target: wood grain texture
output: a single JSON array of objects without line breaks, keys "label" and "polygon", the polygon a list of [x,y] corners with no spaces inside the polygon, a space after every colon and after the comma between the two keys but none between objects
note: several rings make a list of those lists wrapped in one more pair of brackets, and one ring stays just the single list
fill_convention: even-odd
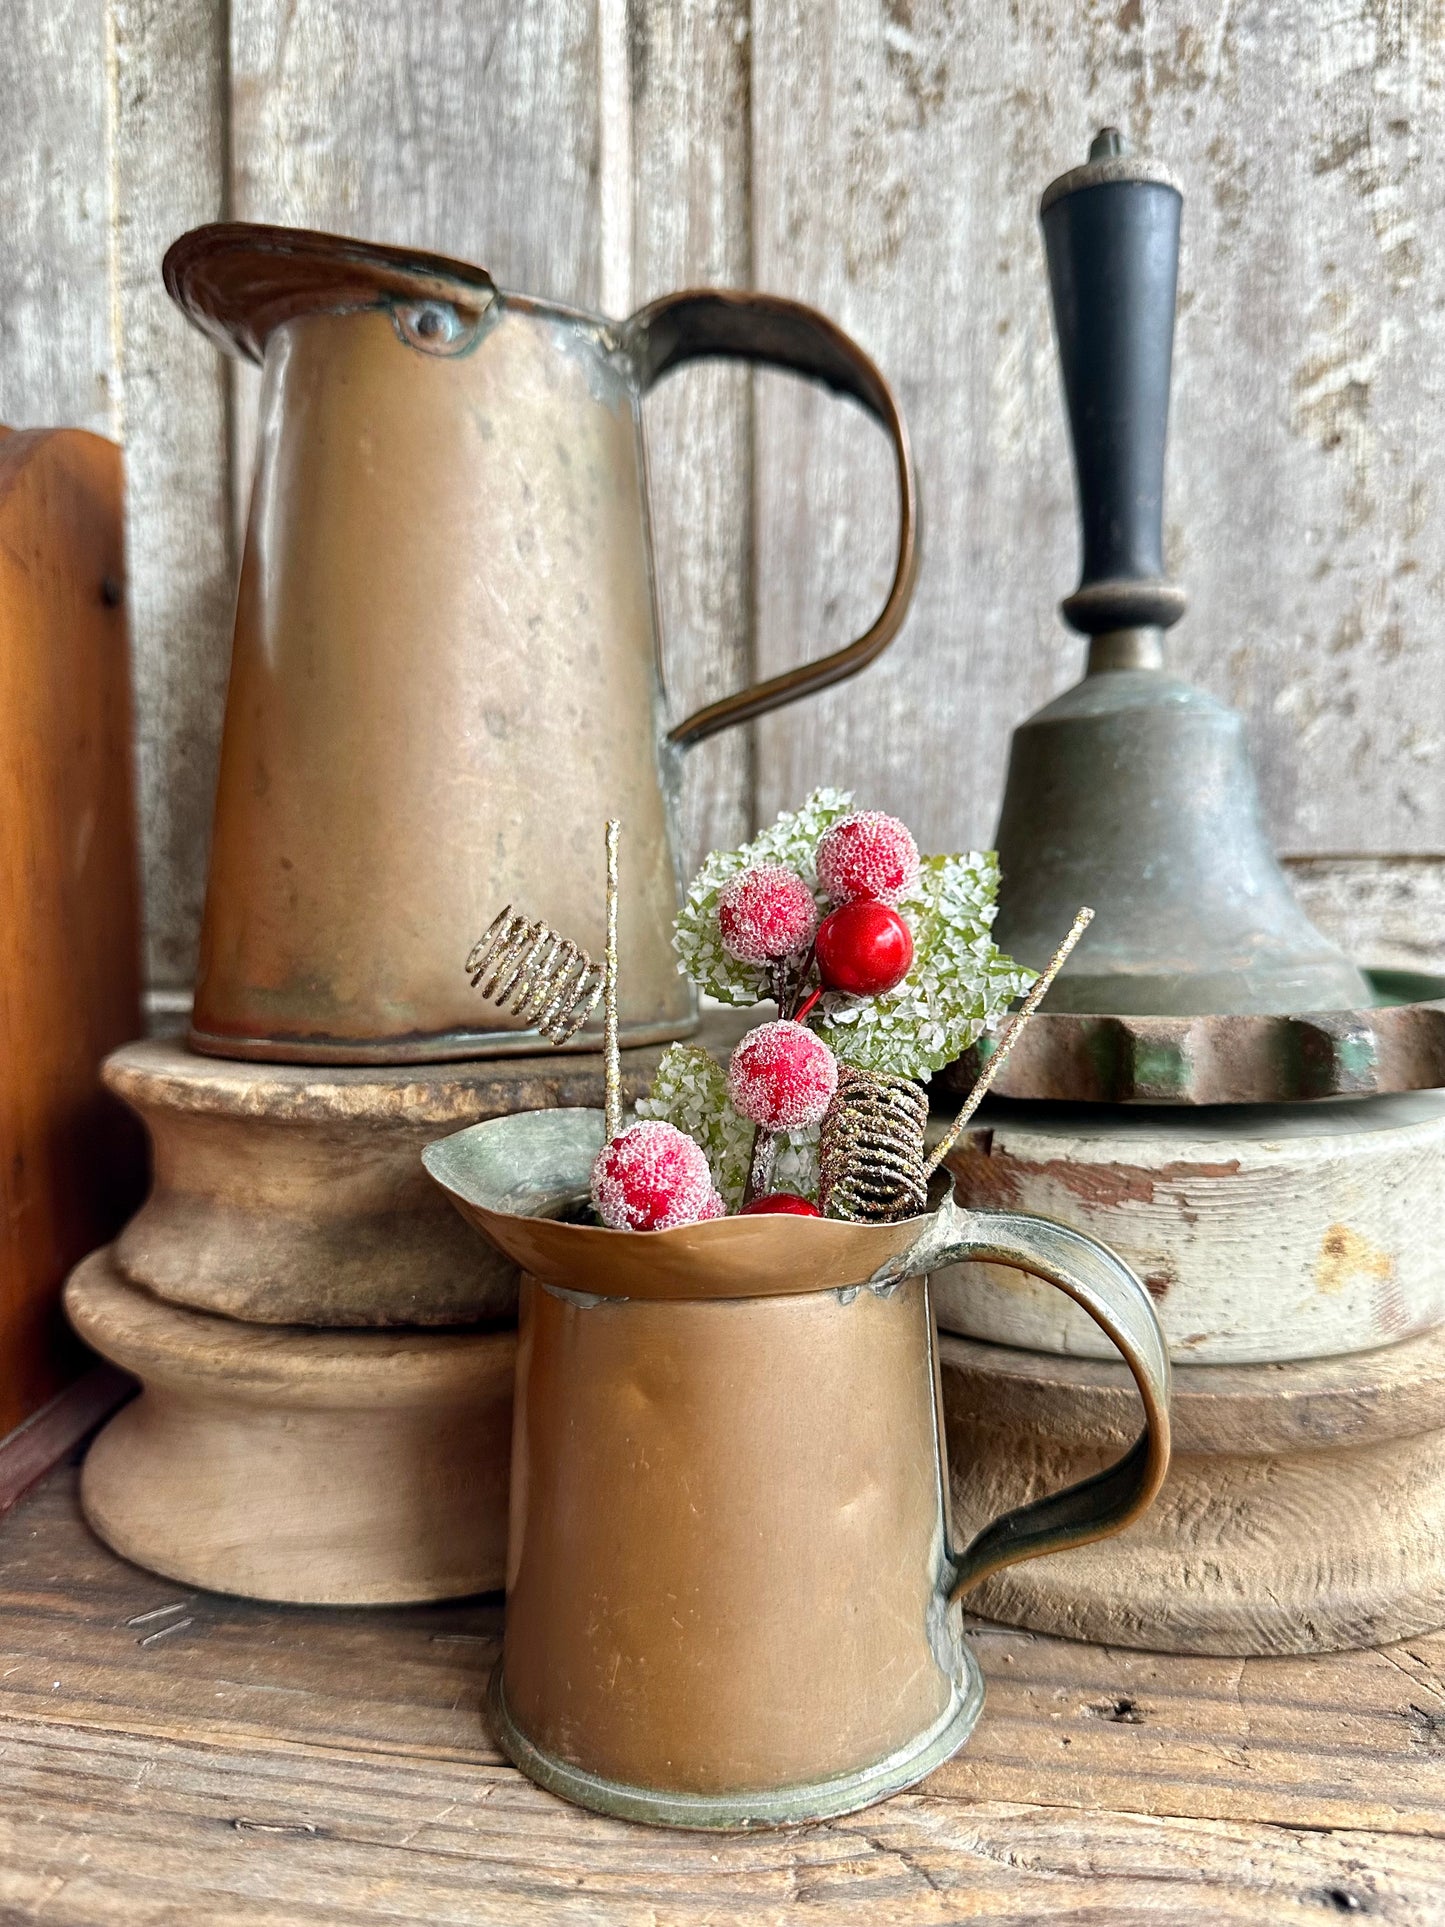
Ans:
[{"label": "wood grain texture", "polygon": [[588,0],[476,6],[453,0],[420,11],[400,3],[369,8],[363,17],[342,0],[242,0],[231,8],[232,192],[235,218],[334,228],[376,240],[420,245],[483,264],[502,285],[595,307],[601,291],[596,199],[579,190],[596,176],[598,135],[594,17]]},{"label": "wood grain texture", "polygon": [[59,1463],[67,1460],[77,1446],[135,1390],[133,1379],[113,1367],[97,1362],[0,1442],[0,1514],[6,1512]]},{"label": "wood grain texture", "polygon": [[80,430],[0,435],[0,1336],[0,1437],[49,1400],[82,1363],[60,1315],[59,1292],[69,1267],[121,1224],[142,1191],[144,1152],[135,1125],[100,1088],[101,1059],[139,1030],[139,926],[130,735],[131,712],[125,612],[120,453],[112,443]]},{"label": "wood grain texture", "polygon": [[[596,20],[591,0],[527,0],[520,6],[450,0],[420,10],[399,0],[358,11],[345,0],[241,0],[230,8],[231,213],[238,219],[296,225],[425,247],[485,266],[500,285],[595,309],[602,280]],[[255,371],[235,366],[233,452],[238,517],[248,500],[257,388]]]},{"label": "wood grain texture", "polygon": [[113,158],[116,185],[112,301],[119,334],[120,428],[127,461],[127,544],[138,713],[137,745],[143,883],[147,908],[146,976],[151,985],[186,986],[193,976],[230,642],[236,560],[230,540],[227,376],[219,357],[182,318],[162,289],[159,264],[169,242],[188,227],[222,217],[227,203],[225,12],[208,0],[110,0],[114,95]]},{"label": "wood grain texture", "polygon": [[1319,1662],[1205,1661],[1119,1653],[973,1624],[972,1639],[989,1681],[989,1703],[970,1746],[918,1793],[830,1825],[736,1838],[662,1834],[588,1816],[537,1791],[501,1762],[481,1723],[481,1697],[501,1626],[496,1603],[369,1612],[283,1609],[177,1588],[114,1560],[78,1524],[72,1472],[57,1473],[0,1527],[0,1903],[15,1917],[99,1927],[185,1922],[434,1921],[696,1927],[720,1920],[769,1927],[803,1915],[826,1924],[1067,1921],[1306,1923],[1350,1913],[1421,1927],[1445,1910],[1445,1792],[1437,1725],[1445,1715],[1445,1639]]},{"label": "wood grain texture", "polygon": [[515,1337],[511,1332],[333,1331],[250,1323],[181,1310],[124,1281],[104,1248],[76,1267],[65,1288],[66,1314],[88,1344],[141,1381],[141,1393],[101,1431],[86,1455],[81,1491],[86,1517],[103,1539],[130,1560],[184,1582],[260,1598],[315,1604],[371,1604],[465,1596],[499,1586],[504,1576]]},{"label": "wood grain texture", "polygon": [[[665,0],[637,0],[630,14],[635,305],[693,284],[748,286],[751,279],[749,69],[749,10],[745,0],[710,7]],[[662,385],[645,407],[655,560],[671,715],[675,721],[752,680],[752,377],[741,367],[690,368]],[[681,837],[687,875],[712,848],[736,845],[752,830],[752,732],[746,727],[713,738],[688,752],[684,767]]]},{"label": "wood grain texture", "polygon": [[0,87],[7,105],[0,137],[0,186],[6,211],[6,243],[0,263],[0,419],[16,427],[77,426],[114,437],[118,424],[118,378],[110,296],[112,197],[109,130],[111,114],[106,0],[19,0],[7,7],[0,45]]},{"label": "wood grain texture", "polygon": [[[115,1051],[104,1068],[107,1085],[144,1119],[151,1138],[154,1176],[150,1194],[115,1242],[115,1261],[127,1280],[170,1302],[232,1318],[333,1327],[434,1326],[515,1322],[516,1268],[469,1228],[419,1162],[423,1146],[484,1119],[526,1110],[602,1105],[604,1068],[601,1053],[482,1060],[474,1064],[364,1069],[252,1064],[198,1056],[175,1043],[152,1040]],[[633,1103],[649,1089],[663,1047],[622,1052],[623,1099]],[[707,1017],[699,1037],[723,1062],[748,1020],[743,1012],[715,1012]]]},{"label": "wood grain texture", "polygon": [[[1287,852],[1438,852],[1445,820],[1441,705],[1419,695],[1430,675],[1436,569],[1445,499],[1416,423],[1433,409],[1442,364],[1427,231],[1445,187],[1425,159],[1443,62],[1433,19],[1352,0],[1330,11],[1257,5],[1091,8],[1067,24],[1046,0],[1003,10],[840,0],[824,9],[775,0],[753,22],[754,270],[759,284],[819,301],[866,343],[898,384],[916,439],[924,506],[924,570],[912,621],[887,660],[865,678],[760,731],[760,815],[840,774],[872,802],[901,811],[931,849],[990,839],[1011,726],[1077,674],[1082,654],[1053,611],[1077,578],[1071,483],[1035,204],[1049,178],[1082,159],[1093,127],[1111,120],[1177,167],[1186,194],[1168,508],[1168,555],[1194,602],[1173,653],[1179,668],[1247,711],[1273,833]],[[767,670],[877,604],[888,535],[881,453],[864,467],[855,424],[768,391],[757,420],[759,653]]]},{"label": "wood grain texture", "polygon": [[[1173,1375],[1174,1452],[1163,1488],[1148,1512],[1110,1540],[1015,1565],[986,1579],[969,1597],[974,1608],[1012,1624],[1074,1638],[1174,1653],[1253,1655],[1320,1653],[1407,1639],[1445,1625],[1445,1432],[1440,1423],[1445,1341],[1439,1332],[1352,1357],[1257,1365],[1184,1366]],[[1138,1431],[1138,1405],[1123,1364],[1054,1356],[949,1336],[940,1342],[956,1533],[962,1542],[1008,1509],[1100,1471]]]},{"label": "wood grain texture", "polygon": [[1286,868],[1297,897],[1316,925],[1356,959],[1393,968],[1445,974],[1445,862],[1438,856],[1347,857],[1331,856],[1294,859]]}]

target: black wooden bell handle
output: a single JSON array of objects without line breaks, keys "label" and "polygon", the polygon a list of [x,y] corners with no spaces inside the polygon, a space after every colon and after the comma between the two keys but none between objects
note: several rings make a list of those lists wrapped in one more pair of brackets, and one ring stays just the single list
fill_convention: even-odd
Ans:
[{"label": "black wooden bell handle", "polygon": [[1166,628],[1184,614],[1185,593],[1165,577],[1162,545],[1164,468],[1177,282],[1182,194],[1162,168],[1127,154],[1116,130],[1106,129],[1094,140],[1088,163],[1060,177],[1045,191],[1040,209],[1075,463],[1082,542],[1081,582],[1060,607],[1071,627],[1090,635],[1143,627]]}]

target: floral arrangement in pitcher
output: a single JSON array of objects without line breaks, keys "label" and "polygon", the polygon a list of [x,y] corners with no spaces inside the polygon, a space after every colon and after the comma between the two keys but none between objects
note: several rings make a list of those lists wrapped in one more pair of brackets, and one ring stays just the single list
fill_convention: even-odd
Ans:
[{"label": "floral arrangement in pitcher", "polygon": [[610,1139],[594,1167],[593,1202],[601,1222],[618,1229],[665,1229],[733,1213],[778,1212],[849,1217],[894,1216],[922,1207],[918,1184],[927,1107],[920,1082],[960,1055],[1035,977],[1000,952],[991,939],[998,871],[992,854],[921,856],[910,830],[892,815],[854,809],[849,793],[822,788],[750,843],[709,857],[691,884],[675,930],[681,970],[705,993],[737,1007],[773,1000],[779,1014],[742,1037],[725,1068],[698,1044],[674,1044],[665,1054],[636,1122]]}]

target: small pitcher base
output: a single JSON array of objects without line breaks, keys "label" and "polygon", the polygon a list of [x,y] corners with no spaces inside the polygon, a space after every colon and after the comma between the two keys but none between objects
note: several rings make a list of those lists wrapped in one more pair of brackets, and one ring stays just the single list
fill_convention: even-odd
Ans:
[{"label": "small pitcher base", "polygon": [[491,1676],[488,1709],[493,1735],[511,1762],[537,1784],[579,1806],[608,1816],[652,1825],[694,1830],[739,1831],[827,1820],[858,1811],[914,1786],[955,1754],[969,1737],[982,1710],[985,1683],[967,1643],[959,1641],[951,1701],[938,1721],[905,1747],[868,1766],[846,1774],[783,1787],[704,1795],[638,1786],[588,1773],[536,1747],[514,1723],[504,1701],[500,1660]]}]

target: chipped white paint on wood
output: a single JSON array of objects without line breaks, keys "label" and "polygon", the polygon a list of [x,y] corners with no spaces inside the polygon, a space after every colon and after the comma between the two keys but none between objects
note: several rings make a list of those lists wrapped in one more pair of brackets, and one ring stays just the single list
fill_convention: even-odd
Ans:
[{"label": "chipped white paint on wood", "polygon": [[[1432,1329],[1445,1313],[1445,1093],[1425,1093],[1314,1106],[1221,1108],[1190,1113],[1126,1112],[1081,1130],[1066,1106],[1018,1119],[1003,1111],[952,1158],[961,1201],[983,1208],[1018,1210],[1066,1222],[1114,1247],[1148,1284],[1177,1363],[1222,1364],[1317,1358],[1368,1350]],[[1115,1356],[1093,1322],[1059,1292],[1004,1266],[952,1266],[934,1279],[939,1322],[945,1330],[1035,1351],[1091,1357]]]},{"label": "chipped white paint on wood", "polygon": [[[165,985],[186,980],[198,915],[235,552],[220,461],[226,380],[234,380],[232,501],[245,512],[252,390],[171,316],[155,275],[171,232],[216,214],[321,225],[462,253],[510,284],[590,305],[644,298],[690,279],[750,282],[818,302],[859,335],[898,385],[915,433],[924,495],[924,571],[913,618],[888,658],[858,681],[759,726],[755,756],[742,735],[696,751],[684,803],[689,848],[731,840],[823,779],[906,813],[930,848],[989,840],[1011,726],[1077,674],[1082,652],[1054,611],[1077,576],[1072,491],[1035,205],[1046,180],[1081,157],[1094,126],[1111,119],[1172,162],[1187,191],[1168,508],[1170,558],[1193,603],[1172,644],[1179,667],[1247,711],[1271,827],[1324,919],[1370,935],[1377,905],[1395,961],[1436,947],[1441,871],[1410,864],[1326,884],[1317,863],[1340,852],[1409,859],[1445,853],[1445,706],[1433,665],[1445,524],[1439,422],[1445,418],[1445,268],[1427,243],[1445,211],[1445,178],[1430,160],[1445,84],[1445,39],[1432,9],[1217,3],[955,8],[936,0],[734,0],[712,9],[670,0],[448,0],[423,8],[324,1],[18,0],[0,51],[8,108],[0,149],[7,234],[0,270],[0,418],[125,432],[131,479],[132,583],[151,975]],[[886,446],[858,411],[781,377],[705,371],[680,376],[651,403],[661,598],[678,707],[837,643],[869,620],[887,584],[894,514]]]}]

